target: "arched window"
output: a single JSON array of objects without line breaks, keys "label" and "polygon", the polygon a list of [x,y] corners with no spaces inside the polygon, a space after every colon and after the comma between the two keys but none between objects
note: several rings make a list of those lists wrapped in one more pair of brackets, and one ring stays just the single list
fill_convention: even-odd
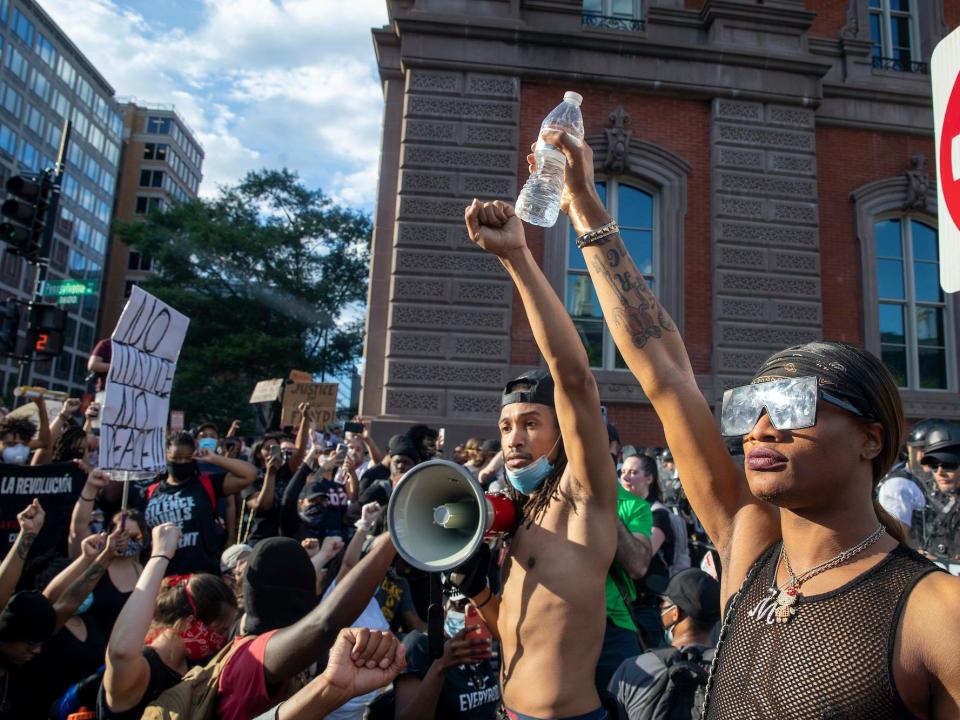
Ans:
[{"label": "arched window", "polygon": [[[620,225],[622,238],[635,263],[650,287],[656,292],[657,271],[659,258],[657,223],[657,195],[633,183],[612,178],[595,182],[597,191],[611,216]],[[568,233],[565,303],[587,351],[591,367],[604,370],[625,369],[626,365],[617,349],[603,319],[601,308],[582,254],[575,244],[576,234],[571,227]]]},{"label": "arched window", "polygon": [[949,390],[956,387],[954,320],[951,303],[947,302],[939,282],[938,233],[932,222],[923,217],[912,214],[899,214],[878,219],[874,225],[879,334],[882,358],[901,388],[920,390]]}]

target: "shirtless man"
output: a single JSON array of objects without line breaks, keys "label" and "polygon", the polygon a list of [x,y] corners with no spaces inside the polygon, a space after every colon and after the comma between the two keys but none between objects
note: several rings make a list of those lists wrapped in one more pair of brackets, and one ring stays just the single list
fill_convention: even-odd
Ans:
[{"label": "shirtless man", "polygon": [[616,549],[616,477],[600,407],[598,390],[582,343],[564,307],[533,258],[525,242],[523,227],[512,207],[502,202],[482,203],[476,200],[464,212],[470,239],[499,258],[516,285],[548,370],[529,373],[507,384],[498,425],[508,477],[524,512],[503,567],[503,593],[496,597],[486,585],[484,560],[490,556],[482,551],[476,561],[456,578],[500,639],[502,656],[502,698],[512,718],[599,720],[607,717],[594,686],[594,672],[600,653],[605,624],[604,582]]},{"label": "shirtless man", "polygon": [[561,207],[569,214],[613,338],[661,420],[689,500],[720,553],[723,569],[721,597],[725,624],[708,688],[705,718],[731,720],[766,718],[960,718],[960,579],[947,575],[903,545],[902,526],[876,507],[874,488],[896,459],[903,417],[900,395],[888,370],[871,354],[843,343],[815,342],[778,352],[757,369],[752,383],[726,392],[720,424],[725,435],[740,437],[746,456],[746,476],[732,462],[711,410],[698,388],[680,333],[645,282],[594,189],[592,150],[583,142],[568,141],[563,133],[547,132],[542,139],[563,149],[567,162]]}]

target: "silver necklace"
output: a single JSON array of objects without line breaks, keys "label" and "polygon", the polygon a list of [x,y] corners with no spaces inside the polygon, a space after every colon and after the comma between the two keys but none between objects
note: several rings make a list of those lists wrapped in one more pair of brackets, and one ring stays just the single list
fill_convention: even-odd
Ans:
[{"label": "silver necklace", "polygon": [[[784,545],[781,545],[780,557],[774,570],[774,577],[770,592],[771,597],[761,601],[750,614],[759,620],[761,616],[766,616],[768,625],[770,622],[770,610],[776,623],[785,624],[797,614],[797,604],[801,597],[800,590],[803,583],[825,571],[844,564],[880,540],[886,530],[881,523],[871,535],[846,550],[798,575],[793,570]],[[785,563],[789,578],[781,587],[776,587],[776,572],[780,565],[781,560]],[[770,604],[770,599],[775,599],[774,604]]]}]

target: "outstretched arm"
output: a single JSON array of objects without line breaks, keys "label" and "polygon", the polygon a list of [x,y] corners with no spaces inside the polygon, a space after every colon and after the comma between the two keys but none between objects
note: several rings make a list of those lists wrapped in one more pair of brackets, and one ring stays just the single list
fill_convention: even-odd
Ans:
[{"label": "outstretched arm", "polygon": [[[667,443],[673,452],[683,485],[696,513],[724,556],[728,551],[735,523],[746,545],[761,548],[780,535],[777,516],[772,507],[753,498],[744,477],[732,461],[709,406],[698,387],[681,336],[666,310],[661,306],[629,254],[619,234],[612,234],[584,248],[584,256],[607,322],[622,355],[652,403],[664,427]],[[592,152],[587,144],[569,140],[564,133],[544,133],[544,140],[562,148],[567,160],[563,204],[578,235],[600,228],[611,220],[594,188]]]},{"label": "outstretched arm", "polygon": [[32,546],[44,524],[45,514],[38,500],[35,498],[30,505],[17,515],[20,530],[15,541],[0,566],[0,609],[4,606],[13,594],[20,579],[27,557]]},{"label": "outstretched arm", "polygon": [[527,247],[521,222],[510,205],[501,201],[484,204],[475,199],[464,214],[470,238],[484,249],[498,256],[516,285],[538,346],[546,361],[554,381],[557,416],[572,477],[581,492],[595,497],[612,509],[617,488],[614,467],[608,449],[608,439],[600,408],[599,394],[583,344],[563,305]]},{"label": "outstretched arm", "polygon": [[374,595],[396,553],[387,533],[377,540],[373,548],[318,606],[305,617],[293,625],[278,631],[269,639],[265,649],[263,664],[267,683],[280,684],[325,657],[335,641],[339,632],[357,618]]}]

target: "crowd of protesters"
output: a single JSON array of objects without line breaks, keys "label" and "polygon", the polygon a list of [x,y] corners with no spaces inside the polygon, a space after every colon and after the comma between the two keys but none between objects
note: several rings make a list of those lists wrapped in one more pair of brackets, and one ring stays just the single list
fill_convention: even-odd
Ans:
[{"label": "crowd of protesters", "polygon": [[[0,447],[6,464],[74,461],[86,474],[62,547],[37,556],[30,547],[44,526],[45,513],[38,499],[21,510],[17,538],[0,568],[0,718],[137,718],[166,691],[180,687],[189,669],[216,665],[216,718],[289,717],[315,717],[321,707],[333,718],[498,718],[500,669],[496,643],[466,624],[468,601],[453,584],[445,584],[444,655],[432,659],[426,638],[430,577],[401,560],[385,531],[384,510],[397,480],[418,464],[441,456],[460,464],[488,491],[504,490],[504,463],[498,439],[474,437],[448,450],[437,430],[418,424],[379,447],[367,422],[358,433],[319,428],[310,406],[302,405],[300,426],[254,439],[238,437],[236,422],[222,436],[214,422],[169,437],[167,471],[156,478],[131,484],[127,513],[120,514],[118,483],[96,468],[95,403],[81,413],[78,400],[68,400],[52,423],[37,402],[39,423],[16,416],[0,420]],[[618,470],[618,548],[606,586],[607,624],[595,681],[599,690],[616,696],[628,718],[652,717],[658,705],[694,706],[701,698],[720,618],[719,559],[684,497],[669,450],[622,445],[615,427],[608,425],[610,451]],[[916,425],[902,459],[880,486],[879,499],[923,550],[943,561],[958,562],[960,423],[933,420]],[[337,686],[335,658],[366,677]],[[695,682],[673,683],[670,669],[683,666]],[[335,707],[319,685],[337,689]],[[498,570],[495,554],[488,573]]]}]

